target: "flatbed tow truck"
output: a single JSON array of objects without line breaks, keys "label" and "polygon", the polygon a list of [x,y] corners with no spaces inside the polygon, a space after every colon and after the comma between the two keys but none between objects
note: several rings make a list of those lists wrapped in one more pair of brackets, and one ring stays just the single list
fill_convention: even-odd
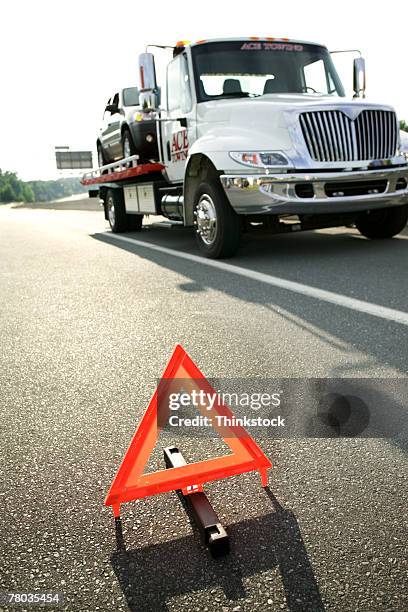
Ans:
[{"label": "flatbed tow truck", "polygon": [[182,41],[173,48],[173,58],[167,67],[166,102],[160,107],[153,53],[140,54],[140,121],[155,119],[158,158],[139,165],[137,154],[85,174],[82,181],[93,196],[99,195],[112,232],[140,231],[144,215],[161,215],[178,224],[194,228],[199,248],[206,257],[216,258],[232,256],[238,249],[242,232],[260,230],[272,234],[353,225],[367,238],[389,238],[402,231],[408,221],[408,164],[401,147],[397,117],[392,107],[365,101],[365,62],[360,56],[354,60],[354,98],[347,99],[326,47],[313,43],[283,39],[254,37],[203,41],[192,44]]}]

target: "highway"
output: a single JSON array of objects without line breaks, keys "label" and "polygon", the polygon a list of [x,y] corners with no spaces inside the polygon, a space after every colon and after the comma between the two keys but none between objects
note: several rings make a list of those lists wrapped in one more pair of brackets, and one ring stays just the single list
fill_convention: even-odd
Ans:
[{"label": "highway", "polygon": [[[175,345],[180,342],[205,375],[219,379],[354,378],[378,380],[407,378],[408,345],[408,233],[388,241],[368,241],[350,227],[289,235],[245,237],[237,257],[219,263],[201,259],[190,230],[147,226],[139,233],[112,235],[95,202],[78,200],[49,205],[0,207],[0,357],[2,453],[1,590],[63,592],[65,610],[277,611],[407,611],[407,398],[396,407],[380,401],[375,410],[394,423],[393,434],[386,437],[304,437],[281,439],[260,438],[256,440],[274,464],[267,489],[261,488],[259,476],[252,473],[210,483],[204,488],[231,537],[230,556],[214,561],[200,542],[175,492],[123,505],[122,516],[125,547],[118,550],[112,510],[102,507],[105,495]],[[165,434],[166,445],[177,443],[188,461],[223,452],[221,442],[209,438],[172,440]],[[148,465],[161,470],[163,463],[160,441]],[[301,418],[302,405],[292,408]]]}]

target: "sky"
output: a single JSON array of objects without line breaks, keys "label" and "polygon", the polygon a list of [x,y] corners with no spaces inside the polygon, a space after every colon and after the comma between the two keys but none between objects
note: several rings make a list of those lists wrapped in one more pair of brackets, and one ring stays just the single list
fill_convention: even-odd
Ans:
[{"label": "sky", "polygon": [[[101,0],[12,0],[3,0],[0,5],[1,34],[0,41],[0,168],[17,172],[23,180],[55,178],[59,176],[55,166],[54,147],[67,145],[74,149],[93,149],[106,101],[119,88],[138,84],[138,56],[149,43],[173,45],[179,39],[197,40],[209,38],[243,36],[261,36],[286,37],[323,43],[330,49],[360,49],[366,59],[368,99],[393,105],[400,119],[408,120],[408,93],[407,44],[408,2],[397,0],[388,3],[362,0],[331,2],[327,0],[293,0],[289,2],[226,0],[148,2],[121,0],[117,2]],[[352,58],[346,55],[340,67],[342,77],[345,73],[349,84],[352,71]],[[160,65],[164,65],[163,51]]]}]

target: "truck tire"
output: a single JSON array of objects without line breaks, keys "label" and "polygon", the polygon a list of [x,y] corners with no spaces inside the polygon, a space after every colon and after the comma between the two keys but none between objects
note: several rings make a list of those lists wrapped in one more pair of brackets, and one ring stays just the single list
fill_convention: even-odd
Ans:
[{"label": "truck tire", "polygon": [[210,180],[207,182],[202,182],[198,188],[195,195],[194,211],[196,235],[196,239],[200,250],[207,258],[225,258],[233,256],[236,252],[239,246],[241,233],[241,225],[239,217],[232,208],[221,186],[217,180]]},{"label": "truck tire", "polygon": [[126,215],[123,193],[121,189],[108,189],[106,196],[106,206],[109,222],[112,232],[117,233],[125,232],[128,228],[128,215]]},{"label": "truck tire", "polygon": [[396,235],[402,231],[406,225],[408,220],[408,205],[404,205],[387,209],[381,209],[369,212],[357,218],[355,225],[361,234],[370,239],[381,239],[390,238]]}]

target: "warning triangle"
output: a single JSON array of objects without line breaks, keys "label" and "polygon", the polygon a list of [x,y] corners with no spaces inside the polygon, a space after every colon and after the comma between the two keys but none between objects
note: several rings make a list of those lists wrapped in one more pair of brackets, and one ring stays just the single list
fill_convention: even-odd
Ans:
[{"label": "warning triangle", "polygon": [[[120,516],[120,504],[148,496],[180,489],[186,494],[201,490],[204,483],[251,471],[260,471],[262,486],[267,486],[267,471],[272,464],[248,433],[241,425],[218,425],[214,415],[225,416],[228,423],[234,422],[234,416],[230,409],[225,405],[202,373],[185,351],[181,345],[177,345],[164,372],[157,389],[153,395],[110,488],[105,501],[105,506],[112,506],[115,517]],[[217,398],[212,407],[198,405],[199,410],[211,419],[214,428],[231,450],[230,454],[169,469],[142,474],[157,440],[158,434],[167,421],[170,412],[168,397],[178,379],[182,379],[183,389],[187,391],[199,388],[205,393]],[[190,388],[186,390],[186,381]]]}]

